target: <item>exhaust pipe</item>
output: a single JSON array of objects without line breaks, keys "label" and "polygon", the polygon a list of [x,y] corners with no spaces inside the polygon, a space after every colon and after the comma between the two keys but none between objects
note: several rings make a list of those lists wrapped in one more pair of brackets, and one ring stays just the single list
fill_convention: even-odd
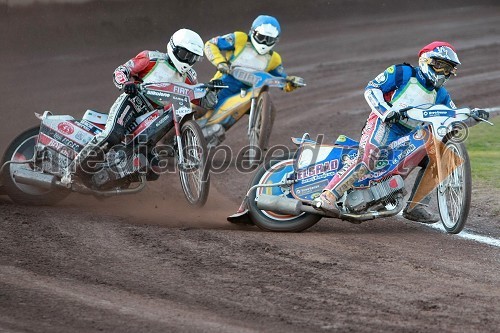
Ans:
[{"label": "exhaust pipe", "polygon": [[302,202],[295,199],[277,196],[262,194],[260,194],[256,201],[257,207],[262,210],[266,210],[271,211],[282,214],[294,215],[298,215],[302,213]]},{"label": "exhaust pipe", "polygon": [[57,185],[57,180],[55,176],[34,171],[27,169],[20,168],[13,172],[13,177],[16,182],[21,184],[30,185],[46,189],[54,189]]}]

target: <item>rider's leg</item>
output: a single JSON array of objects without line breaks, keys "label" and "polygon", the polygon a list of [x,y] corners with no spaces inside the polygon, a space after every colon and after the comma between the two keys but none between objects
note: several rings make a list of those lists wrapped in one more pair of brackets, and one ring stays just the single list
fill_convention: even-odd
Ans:
[{"label": "rider's leg", "polygon": [[321,202],[321,207],[325,210],[338,213],[339,210],[336,203],[343,193],[351,188],[356,181],[371,171],[375,170],[380,151],[380,147],[384,147],[400,135],[398,127],[391,124],[384,123],[376,114],[371,113],[363,129],[359,146],[358,159],[347,162],[344,166],[331,180],[324,190],[319,198]]},{"label": "rider's leg", "polygon": [[64,176],[66,182],[71,181],[71,174],[77,174],[92,173],[95,162],[99,162],[98,154],[104,153],[116,144],[120,143],[125,133],[126,128],[130,125],[135,118],[135,109],[134,105],[130,100],[129,95],[121,94],[112,106],[110,110],[104,131],[96,135],[77,155],[68,168],[68,173]]},{"label": "rider's leg", "polygon": [[439,221],[440,217],[438,214],[428,210],[426,208],[429,204],[431,200],[431,193],[427,194],[424,198],[419,201],[413,209],[410,209],[410,205],[414,200],[417,192],[422,184],[422,180],[427,167],[429,166],[429,158],[425,157],[420,164],[421,168],[418,173],[413,186],[412,191],[408,200],[408,204],[403,211],[403,216],[407,219],[419,222],[426,223],[434,223]]}]

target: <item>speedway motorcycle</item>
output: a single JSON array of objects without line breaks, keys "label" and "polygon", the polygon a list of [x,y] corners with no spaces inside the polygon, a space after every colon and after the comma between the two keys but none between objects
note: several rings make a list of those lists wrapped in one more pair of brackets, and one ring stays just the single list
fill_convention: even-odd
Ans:
[{"label": "speedway motorcycle", "polygon": [[[268,147],[268,141],[271,134],[276,112],[276,110],[272,102],[269,90],[271,87],[284,88],[288,82],[286,78],[272,75],[267,72],[239,66],[235,66],[230,69],[229,74],[239,81],[246,85],[249,88],[242,88],[240,94],[229,98],[225,103],[221,105],[219,110],[213,110],[208,112],[201,118],[197,120],[203,127],[207,127],[211,125],[219,124],[227,130],[231,125],[225,125],[228,119],[232,119],[233,123],[237,121],[247,113],[249,116],[248,121],[247,134],[249,142],[246,159],[250,165],[260,161]],[[225,139],[224,130],[221,130],[215,133],[208,133],[207,138],[209,148],[214,147],[221,143]],[[219,112],[216,117],[210,118],[215,111]],[[297,86],[302,87],[307,84],[301,83]]]},{"label": "speedway motorcycle", "polygon": [[[478,117],[477,111],[467,108],[451,109],[443,105],[409,107],[400,111],[403,116],[421,122],[412,132],[389,145],[378,161],[373,171],[362,177],[337,202],[341,213],[334,215],[321,209],[321,201],[313,200],[320,195],[323,189],[348,160],[357,159],[359,142],[342,135],[332,144],[319,144],[308,137],[307,133],[301,138],[293,138],[292,141],[299,147],[293,156],[286,156],[280,160],[273,160],[259,167],[250,183],[249,189],[245,198],[237,213],[227,218],[232,223],[252,223],[265,230],[276,231],[302,231],[312,226],[324,217],[332,217],[355,223],[397,215],[403,209],[405,192],[404,180],[426,155],[436,163],[428,163],[431,168],[435,186],[429,187],[427,194],[436,189],[438,207],[442,224],[448,233],[458,234],[464,227],[469,212],[471,196],[471,172],[469,159],[462,135],[467,127],[465,120],[471,118],[493,124]],[[423,145],[427,149],[419,149]]]},{"label": "speedway motorcycle", "polygon": [[[208,84],[189,85],[184,83],[159,82],[138,85],[138,94],[133,97],[135,105],[146,111],[143,115],[137,118],[130,131],[121,144],[111,148],[94,166],[91,171],[74,178],[70,183],[61,181],[74,158],[93,137],[103,131],[108,115],[88,109],[81,120],[68,115],[55,115],[48,111],[36,115],[41,121],[40,127],[30,129],[17,136],[7,148],[0,171],[0,179],[6,193],[16,203],[32,205],[53,205],[73,192],[94,195],[100,197],[137,193],[145,187],[147,181],[158,179],[159,174],[172,169],[172,164],[176,163],[173,169],[177,169],[184,194],[190,205],[202,206],[206,203],[210,184],[206,141],[199,126],[194,119],[191,101],[203,97],[209,89],[217,89],[224,88]],[[169,145],[156,145],[163,138]],[[163,169],[154,172],[152,165]],[[171,162],[170,169],[163,166]]]}]

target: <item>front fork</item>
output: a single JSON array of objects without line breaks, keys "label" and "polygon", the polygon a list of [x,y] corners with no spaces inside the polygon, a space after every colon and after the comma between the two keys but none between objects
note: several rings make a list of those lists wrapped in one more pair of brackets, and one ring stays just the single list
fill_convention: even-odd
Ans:
[{"label": "front fork", "polygon": [[176,139],[178,153],[179,161],[178,163],[180,164],[184,163],[184,158],[183,154],[184,154],[183,146],[181,138],[181,128],[178,117],[176,113],[175,107],[172,108],[173,115],[173,119],[175,131],[175,141]]},{"label": "front fork", "polygon": [[251,99],[251,104],[249,117],[249,121],[247,133],[248,137],[250,137],[252,129],[253,129],[254,125],[255,110],[256,100],[257,99],[254,95]]}]

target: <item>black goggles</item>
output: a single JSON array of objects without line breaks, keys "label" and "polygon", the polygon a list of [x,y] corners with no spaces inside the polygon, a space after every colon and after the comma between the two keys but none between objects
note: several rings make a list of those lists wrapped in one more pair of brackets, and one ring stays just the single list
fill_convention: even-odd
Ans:
[{"label": "black goggles", "polygon": [[261,34],[256,31],[255,31],[253,35],[254,39],[260,44],[264,44],[268,46],[272,46],[273,45],[277,42],[278,38],[279,37],[274,37],[268,36]]},{"label": "black goggles", "polygon": [[430,59],[430,64],[436,73],[442,73],[447,76],[454,75],[456,75],[457,69],[457,67],[453,64],[449,62],[439,59]]},{"label": "black goggles", "polygon": [[179,61],[192,65],[198,61],[203,57],[201,56],[196,54],[182,47],[181,47],[176,46],[174,50],[174,54]]}]

